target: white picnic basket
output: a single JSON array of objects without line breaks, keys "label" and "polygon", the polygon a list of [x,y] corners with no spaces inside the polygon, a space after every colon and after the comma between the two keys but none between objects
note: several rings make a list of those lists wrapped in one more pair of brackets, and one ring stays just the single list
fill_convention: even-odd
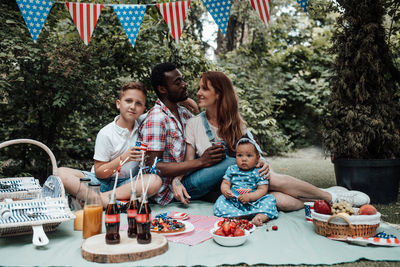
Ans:
[{"label": "white picnic basket", "polygon": [[54,231],[60,223],[75,218],[68,206],[68,202],[65,196],[65,191],[62,183],[60,179],[57,175],[57,166],[55,156],[47,146],[40,142],[30,139],[16,139],[0,143],[0,148],[15,144],[33,144],[38,146],[45,150],[49,156],[52,164],[53,175],[48,178],[42,189],[37,180],[32,177],[26,177],[0,178],[1,185],[7,185],[5,189],[0,189],[0,200],[6,200],[0,202],[0,211],[6,209],[10,211],[10,216],[7,218],[0,217],[0,237],[30,234],[33,232],[33,228],[37,229],[38,226],[42,226],[44,231]]}]

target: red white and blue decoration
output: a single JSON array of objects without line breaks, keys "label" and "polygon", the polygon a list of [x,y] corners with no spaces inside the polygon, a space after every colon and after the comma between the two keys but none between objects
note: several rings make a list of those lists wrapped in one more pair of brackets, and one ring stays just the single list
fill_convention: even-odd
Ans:
[{"label": "red white and blue decoration", "polygon": [[53,4],[53,1],[47,0],[43,0],[39,1],[35,0],[16,0],[17,3],[30,33],[35,44],[48,16]]},{"label": "red white and blue decoration", "polygon": [[91,36],[95,27],[103,6],[102,4],[92,4],[72,2],[66,2],[66,5],[71,16],[78,31],[81,36],[83,42],[87,45],[89,44]]},{"label": "red white and blue decoration", "polygon": [[160,12],[169,28],[176,42],[178,43],[180,39],[187,12],[190,4],[190,0],[186,1],[181,1],[165,3],[157,4],[158,9],[159,8]]},{"label": "red white and blue decoration", "polygon": [[212,16],[214,20],[223,34],[225,35],[228,24],[228,22],[230,14],[230,10],[232,2],[231,0],[202,0],[203,4],[204,4],[208,11]]},{"label": "red white and blue decoration", "polygon": [[259,15],[262,20],[265,24],[267,26],[268,26],[270,17],[270,0],[250,0],[251,4],[253,8]]},{"label": "red white and blue decoration", "polygon": [[298,2],[303,9],[305,13],[306,11],[306,13],[308,12],[307,8],[308,2],[308,0],[297,0],[297,4]]},{"label": "red white and blue decoration", "polygon": [[146,5],[112,5],[115,12],[131,43],[132,47],[134,47],[140,27],[144,17],[146,9]]}]

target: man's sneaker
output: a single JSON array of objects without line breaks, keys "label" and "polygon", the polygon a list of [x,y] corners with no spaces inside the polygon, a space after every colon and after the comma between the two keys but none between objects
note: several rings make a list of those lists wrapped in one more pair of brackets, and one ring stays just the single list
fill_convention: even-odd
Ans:
[{"label": "man's sneaker", "polygon": [[345,201],[353,205],[354,206],[359,207],[365,204],[369,204],[370,203],[370,199],[368,195],[362,192],[353,190],[351,191],[349,191],[339,192],[335,194],[335,199],[336,200],[332,199],[332,202],[336,202]]},{"label": "man's sneaker", "polygon": [[332,194],[333,193],[338,194],[343,192],[347,192],[350,191],[346,188],[341,186],[331,186],[333,187],[325,188],[326,189],[321,188],[321,190],[325,191]]}]

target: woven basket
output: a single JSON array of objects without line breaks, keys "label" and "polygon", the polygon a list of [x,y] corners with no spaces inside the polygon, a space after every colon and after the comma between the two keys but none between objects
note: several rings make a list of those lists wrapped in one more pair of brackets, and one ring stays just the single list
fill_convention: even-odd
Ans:
[{"label": "woven basket", "polygon": [[[29,139],[17,139],[0,143],[0,148],[2,148],[14,144],[33,144],[38,146],[45,150],[49,156],[52,164],[53,176],[48,177],[48,181],[51,181],[58,186],[57,190],[59,197],[47,197],[39,194],[44,191],[43,190],[34,195],[35,199],[25,200],[14,200],[17,199],[29,197],[31,192],[27,191],[25,195],[20,191],[14,193],[10,192],[6,193],[7,198],[11,198],[15,201],[7,202],[0,202],[0,209],[9,208],[12,214],[12,216],[8,219],[0,218],[0,237],[21,235],[28,234],[32,234],[33,230],[31,226],[42,225],[44,231],[54,231],[59,224],[64,221],[67,221],[75,217],[70,210],[65,195],[65,191],[61,181],[57,175],[57,166],[54,154],[51,151],[47,146],[40,142]],[[33,178],[22,177],[24,178],[6,178],[0,179],[0,181],[11,181],[25,179],[35,179]],[[36,212],[42,215],[35,216],[32,218],[25,214],[27,211]]]},{"label": "woven basket", "polygon": [[358,215],[346,216],[339,214],[330,216],[318,213],[312,211],[312,215],[314,227],[317,234],[329,237],[336,238],[359,237],[370,237],[376,235],[376,231],[380,224],[380,219],[381,215],[379,212],[374,215]]}]

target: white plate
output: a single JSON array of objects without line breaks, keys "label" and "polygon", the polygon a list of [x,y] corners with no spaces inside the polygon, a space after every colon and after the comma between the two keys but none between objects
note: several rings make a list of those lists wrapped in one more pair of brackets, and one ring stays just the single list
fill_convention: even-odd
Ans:
[{"label": "white plate", "polygon": [[191,232],[195,229],[194,225],[191,223],[187,221],[179,221],[177,222],[182,222],[185,226],[185,230],[180,232],[165,233],[159,232],[153,232],[151,233],[156,233],[161,234],[165,236],[177,235],[186,233]]},{"label": "white plate", "polygon": [[189,215],[187,213],[179,212],[171,212],[166,215],[174,219],[179,220],[185,220],[189,218]]},{"label": "white plate", "polygon": [[[256,230],[257,227],[253,224],[253,227],[250,229],[245,231],[249,231],[247,232],[251,233]],[[215,230],[219,228],[221,226],[218,226],[219,221],[216,221],[214,225],[214,228]],[[222,221],[221,219],[220,221]]]}]

